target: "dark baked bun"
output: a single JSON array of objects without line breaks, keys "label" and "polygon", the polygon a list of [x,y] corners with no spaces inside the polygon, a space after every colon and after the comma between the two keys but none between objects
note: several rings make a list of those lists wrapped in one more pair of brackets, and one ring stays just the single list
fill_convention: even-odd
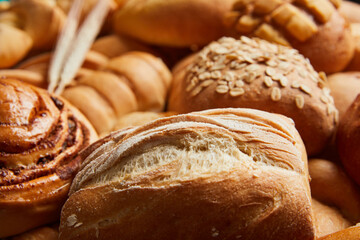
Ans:
[{"label": "dark baked bun", "polygon": [[44,90],[20,82],[12,79],[0,79],[0,86],[0,210],[0,238],[14,235],[44,224],[51,223],[59,219],[59,214],[62,206],[65,201],[71,182],[81,163],[81,158],[77,157],[78,152],[97,139],[96,132],[90,124],[81,113],[60,97],[50,95]]},{"label": "dark baked bun", "polygon": [[324,147],[333,133],[338,119],[338,114],[327,86],[325,74],[318,74],[304,57],[295,50],[280,45],[276,45],[260,39],[251,39],[243,36],[239,41],[232,38],[223,38],[207,46],[196,55],[190,57],[173,70],[173,83],[169,95],[168,110],[181,113],[212,108],[233,107],[245,107],[283,114],[295,120],[295,125],[304,141],[308,154],[313,155],[320,152]]},{"label": "dark baked bun", "polygon": [[343,164],[347,172],[354,181],[360,186],[360,150],[359,146],[360,138],[360,93],[345,113],[339,125],[337,133],[337,146],[340,157]]},{"label": "dark baked bun", "polygon": [[227,18],[227,25],[239,34],[244,35],[260,37],[269,41],[293,47],[299,50],[305,57],[309,58],[311,63],[317,71],[324,71],[328,73],[342,71],[350,61],[353,55],[354,45],[350,32],[348,22],[342,17],[337,9],[342,1],[319,0],[317,1],[308,1],[302,0],[298,1],[276,0],[237,0],[234,5],[232,12],[228,13]]},{"label": "dark baked bun", "polygon": [[291,120],[283,116],[250,109],[220,109],[162,118],[142,126],[114,133],[89,148],[83,167],[72,184],[70,196],[62,210],[60,228],[60,239],[185,239],[276,239],[294,239],[309,240],[314,238],[314,229],[305,148]]},{"label": "dark baked bun", "polygon": [[230,10],[234,0],[182,0],[172,1],[164,0],[160,1],[156,0],[149,0],[145,1],[139,0],[119,0],[121,6],[114,15],[114,20],[113,24],[115,32],[135,38],[144,42],[157,45],[182,47],[196,45],[205,45],[212,41],[217,39],[225,34],[226,30],[223,24],[223,18],[226,12]]},{"label": "dark baked bun", "polygon": [[335,105],[339,112],[339,118],[341,119],[345,113],[348,108],[352,103],[360,92],[360,72],[341,72],[333,74],[328,77],[329,86],[331,90],[331,94],[334,99]]}]

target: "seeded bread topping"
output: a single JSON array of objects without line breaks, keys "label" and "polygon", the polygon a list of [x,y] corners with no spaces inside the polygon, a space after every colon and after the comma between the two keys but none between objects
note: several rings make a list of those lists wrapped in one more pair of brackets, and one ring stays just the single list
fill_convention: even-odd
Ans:
[{"label": "seeded bread topping", "polygon": [[231,12],[227,14],[225,23],[233,28],[238,32],[242,34],[250,34],[274,42],[284,45],[290,45],[286,39],[288,35],[301,42],[306,41],[318,32],[318,24],[323,24],[329,21],[335,9],[339,7],[341,1],[337,0],[331,1],[327,0],[257,0],[238,0],[235,3]]},{"label": "seeded bread topping", "polygon": [[[244,94],[254,81],[263,81],[264,88],[270,88],[269,100],[276,101],[281,100],[282,94],[282,90],[293,88],[293,101],[297,108],[302,109],[304,105],[304,95],[311,97],[319,97],[322,103],[326,105],[327,114],[333,116],[335,124],[338,120],[338,112],[334,106],[334,102],[327,84],[326,74],[322,73],[317,73],[310,64],[297,50],[275,45],[259,39],[251,39],[244,36],[238,41],[232,38],[222,38],[218,42],[214,42],[202,50],[195,61],[187,67],[188,71],[186,78],[186,91],[193,97],[197,95],[203,90],[213,84],[217,84],[215,90],[218,94],[228,94],[232,97],[238,97]],[[321,89],[321,95],[313,96],[312,91],[313,87]],[[296,78],[289,79],[288,75],[295,73],[300,77]],[[312,81],[304,81],[309,78]]]}]

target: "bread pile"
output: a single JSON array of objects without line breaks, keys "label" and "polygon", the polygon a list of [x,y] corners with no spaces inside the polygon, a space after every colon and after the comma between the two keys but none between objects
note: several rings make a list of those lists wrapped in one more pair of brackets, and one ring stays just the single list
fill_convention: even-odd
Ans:
[{"label": "bread pile", "polygon": [[[81,1],[77,0],[13,0],[0,4],[0,238],[12,240],[39,239],[206,239],[353,240],[360,239],[360,154],[358,146],[360,139],[360,20],[360,5],[342,0],[173,0],[100,0]],[[82,24],[89,30],[98,29],[97,37],[81,56],[81,46],[63,51],[65,58],[77,53],[76,58],[66,58],[65,62],[77,67],[62,89],[63,72],[55,76],[52,71],[59,61],[54,60],[76,37],[65,38],[73,26]],[[88,25],[87,17],[100,8],[107,9],[101,20]],[[59,64],[60,72],[68,69]]]}]

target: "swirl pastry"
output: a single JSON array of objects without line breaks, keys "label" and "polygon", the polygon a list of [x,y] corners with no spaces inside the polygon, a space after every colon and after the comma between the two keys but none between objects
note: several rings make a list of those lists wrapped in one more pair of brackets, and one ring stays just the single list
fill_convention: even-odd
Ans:
[{"label": "swirl pastry", "polygon": [[82,114],[63,99],[59,97],[49,95],[46,91],[11,79],[1,79],[0,84],[0,219],[0,237],[4,237],[14,235],[35,227],[57,220],[63,203],[66,198],[70,184],[81,163],[81,159],[76,156],[78,152],[97,138],[95,131]]},{"label": "swirl pastry", "polygon": [[306,155],[304,146],[291,120],[280,115],[249,109],[219,109],[174,116],[159,119],[142,126],[113,133],[89,147],[82,155],[86,160],[73,182],[69,197],[62,210],[60,228],[60,239],[125,239],[225,239],[284,239],[314,240],[314,230]]}]

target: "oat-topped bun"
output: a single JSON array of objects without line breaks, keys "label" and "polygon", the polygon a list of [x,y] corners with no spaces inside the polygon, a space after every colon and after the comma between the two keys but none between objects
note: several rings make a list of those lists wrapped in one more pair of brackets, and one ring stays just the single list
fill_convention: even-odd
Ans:
[{"label": "oat-topped bun", "polygon": [[83,167],[72,184],[70,196],[62,210],[60,229],[60,239],[99,239],[145,240],[157,239],[191,240],[214,239],[245,239],[288,240],[290,235],[292,240],[314,240],[314,230],[306,155],[303,144],[291,120],[283,116],[250,109],[218,109],[175,116],[159,119],[142,126],[114,133],[89,147],[82,156],[86,159]]},{"label": "oat-topped bun", "polygon": [[168,110],[182,113],[212,108],[233,107],[248,107],[283,114],[293,119],[298,130],[304,141],[309,155],[312,155],[321,151],[332,134],[338,118],[338,114],[327,86],[325,74],[318,74],[304,57],[295,50],[283,46],[270,43],[264,40],[241,37],[240,41],[232,38],[224,38],[212,43],[197,54],[175,68],[173,83],[170,93]]},{"label": "oat-topped bun", "polygon": [[226,21],[227,25],[239,34],[243,35],[260,37],[269,41],[293,47],[299,50],[304,56],[308,57],[316,70],[320,71],[324,71],[328,73],[340,71],[345,68],[351,59],[353,54],[354,46],[347,21],[341,16],[337,8],[341,5],[341,0],[319,0],[315,1],[301,0],[237,0],[233,6],[232,11],[227,14]]}]

